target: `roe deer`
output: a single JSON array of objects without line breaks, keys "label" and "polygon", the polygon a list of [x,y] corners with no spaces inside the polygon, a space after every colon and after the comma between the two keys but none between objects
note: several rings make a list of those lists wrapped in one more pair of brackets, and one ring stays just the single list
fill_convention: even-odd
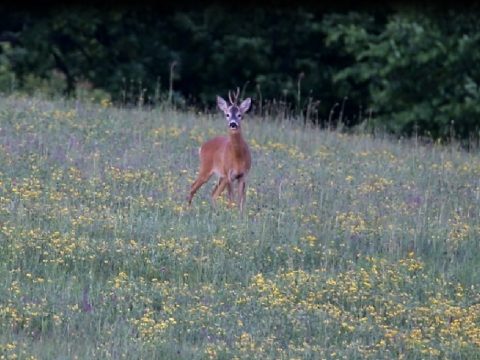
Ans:
[{"label": "roe deer", "polygon": [[201,186],[208,181],[213,174],[219,175],[219,179],[212,193],[212,200],[214,206],[217,198],[227,187],[229,203],[233,201],[233,182],[237,179],[237,199],[240,211],[243,211],[246,194],[246,178],[251,166],[251,157],[249,148],[242,135],[241,128],[242,115],[249,110],[251,103],[251,99],[247,98],[238,105],[237,101],[239,93],[239,87],[233,97],[233,100],[229,90],[229,96],[230,106],[222,97],[217,96],[216,100],[219,108],[225,115],[228,124],[229,136],[218,136],[204,143],[199,149],[200,167],[197,179],[192,185],[188,199],[190,205],[194,195]]}]

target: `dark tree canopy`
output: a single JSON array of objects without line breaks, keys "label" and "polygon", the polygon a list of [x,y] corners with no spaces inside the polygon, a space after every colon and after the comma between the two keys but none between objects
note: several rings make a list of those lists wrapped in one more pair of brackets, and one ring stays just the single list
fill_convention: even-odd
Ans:
[{"label": "dark tree canopy", "polygon": [[83,6],[54,5],[34,8],[5,6],[0,8],[0,90],[7,91],[12,88],[12,77],[18,90],[30,90],[43,81],[61,88],[65,95],[74,95],[80,86],[104,90],[117,102],[145,101],[151,103],[168,96],[176,103],[204,107],[213,105],[215,95],[239,86],[254,99],[257,110],[266,107],[265,99],[287,104],[292,113],[322,124],[340,120],[348,126],[364,123],[368,117],[368,125],[400,134],[418,133],[436,138],[478,136],[480,125],[480,42],[479,7],[474,5],[454,8],[426,6],[387,5],[367,7],[292,5],[278,7],[248,3],[244,6],[215,3],[203,5],[187,5],[180,3],[172,8],[151,5]]}]

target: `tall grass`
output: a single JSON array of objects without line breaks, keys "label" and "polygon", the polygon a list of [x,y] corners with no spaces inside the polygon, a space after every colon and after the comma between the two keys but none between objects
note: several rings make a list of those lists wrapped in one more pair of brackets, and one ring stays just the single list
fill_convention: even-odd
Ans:
[{"label": "tall grass", "polygon": [[227,132],[221,116],[169,110],[118,109],[78,102],[50,101],[12,96],[0,100],[0,296],[0,358],[64,359],[121,358],[243,359],[290,358],[314,359],[321,358],[480,358],[479,234],[480,226],[480,155],[438,145],[420,145],[412,140],[399,140],[318,130],[279,119],[245,118],[243,132],[252,149],[253,167],[247,183],[247,206],[244,216],[222,203],[215,210],[208,201],[213,181],[199,190],[190,209],[185,198],[198,170],[198,146],[209,137]]}]

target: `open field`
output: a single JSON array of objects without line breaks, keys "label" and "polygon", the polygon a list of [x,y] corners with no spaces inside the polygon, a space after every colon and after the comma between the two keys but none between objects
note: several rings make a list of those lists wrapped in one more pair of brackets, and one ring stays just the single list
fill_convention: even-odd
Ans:
[{"label": "open field", "polygon": [[124,110],[73,102],[49,102],[31,98],[9,97],[0,101],[0,359],[217,359],[345,359],[366,358],[379,359],[480,358],[480,155],[437,145],[421,146],[413,140],[400,141],[309,129],[286,122],[245,117],[243,133],[252,148],[253,166],[247,185],[247,202],[244,217],[221,202],[216,210],[208,202],[214,179],[199,190],[190,209],[185,200],[198,168],[198,145],[209,137],[227,132],[221,114],[210,115],[161,110]]}]

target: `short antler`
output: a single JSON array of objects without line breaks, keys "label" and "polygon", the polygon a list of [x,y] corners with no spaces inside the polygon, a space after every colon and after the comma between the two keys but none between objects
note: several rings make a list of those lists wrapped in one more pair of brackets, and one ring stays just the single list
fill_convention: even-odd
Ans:
[{"label": "short antler", "polygon": [[240,91],[240,89],[238,86],[237,89],[236,93],[233,93],[234,98],[232,101],[232,94],[230,90],[229,90],[228,94],[231,105],[236,105]]}]

